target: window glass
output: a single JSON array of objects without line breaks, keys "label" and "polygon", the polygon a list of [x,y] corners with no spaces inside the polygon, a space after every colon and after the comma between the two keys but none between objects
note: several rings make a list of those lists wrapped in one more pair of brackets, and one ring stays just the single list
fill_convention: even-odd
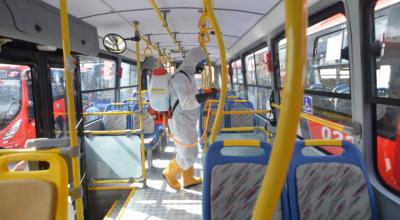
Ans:
[{"label": "window glass", "polygon": [[[380,41],[381,47],[381,54],[376,60],[376,68],[375,95],[382,98],[389,98],[400,99],[400,51],[399,47],[400,31],[400,1],[379,0],[375,9],[375,36],[376,40]],[[392,189],[400,192],[400,123],[400,107],[381,104],[376,104],[376,132],[377,136],[376,141],[376,150],[377,168],[380,176],[384,183]]]},{"label": "window glass", "polygon": [[236,62],[232,62],[231,64],[232,70],[232,75],[233,83],[238,83],[237,72],[236,66]]},{"label": "window glass", "polygon": [[137,92],[137,87],[133,87],[131,88],[126,88],[120,89],[120,95],[119,100],[122,101],[126,100],[131,99],[133,94]]},{"label": "window glass", "polygon": [[381,14],[375,21],[376,39],[380,41],[382,46],[381,56],[377,58],[376,85],[376,92],[377,96],[393,98],[400,99],[400,50],[398,45],[400,37],[400,5],[395,5],[376,13]]},{"label": "window glass", "polygon": [[237,81],[238,83],[243,84],[243,70],[241,61],[240,59],[236,61],[236,65]]},{"label": "window glass", "polygon": [[80,63],[81,83],[82,91],[98,90],[101,89],[114,88],[115,86],[116,66],[116,62],[114,61],[101,58],[85,56],[81,56],[79,59]]},{"label": "window glass", "polygon": [[279,70],[278,83],[281,88],[284,86],[284,82],[286,71],[286,39],[283,39],[279,41],[278,46],[279,54],[278,52],[279,62]]},{"label": "window glass", "polygon": [[56,138],[67,136],[67,112],[66,105],[65,92],[64,69],[60,68],[55,68],[51,67],[50,70],[50,74],[52,89],[53,103],[54,125],[54,132]]},{"label": "window glass", "polygon": [[[106,106],[114,101],[115,91],[116,90],[104,90],[106,91],[90,92],[84,93],[82,94],[82,98],[83,112],[87,113],[102,112],[104,111]],[[88,116],[90,117],[86,117],[85,121],[87,122],[99,118],[98,116]]]},{"label": "window glass", "polygon": [[[303,99],[303,112],[317,117],[323,118],[338,124],[347,126],[351,126],[352,120],[352,115],[350,89],[350,82],[351,72],[348,59],[348,40],[346,22],[346,17],[340,13],[321,21],[307,28],[307,60],[305,86],[306,94]],[[317,139],[333,139],[353,141],[351,134],[345,133],[325,126],[310,120],[304,120],[298,132],[306,138]],[[279,68],[280,72],[278,82],[282,88],[286,73],[285,71],[286,57],[286,39],[282,39],[278,43]],[[332,154],[338,154],[342,152],[324,146],[325,151]]]},{"label": "window glass", "polygon": [[246,68],[246,72],[247,84],[250,85],[256,85],[255,67],[255,65],[254,54],[249,54],[251,55],[246,56],[245,61]]},{"label": "window glass", "polygon": [[26,140],[31,139],[36,137],[35,123],[34,118],[34,107],[31,80],[31,70],[29,66],[4,64],[0,63],[0,148],[24,148]]},{"label": "window glass", "polygon": [[137,71],[136,66],[131,64],[122,62],[121,64],[122,70],[122,75],[120,81],[120,86],[123,87],[132,86],[136,86],[137,84]]},{"label": "window glass", "polygon": [[398,107],[377,104],[377,127],[376,125],[377,132],[377,159],[378,171],[385,183],[395,189],[400,191],[400,149],[399,145],[400,137],[400,128],[399,124],[400,120],[400,108]]},{"label": "window glass", "polygon": [[[316,38],[315,43],[315,50],[309,50],[308,57],[308,62],[306,84],[306,89],[329,92],[350,94],[350,74],[348,62],[347,60],[341,59],[341,52],[347,47],[347,43],[342,39],[348,39],[344,29],[339,29],[339,30]],[[340,47],[337,45],[343,45]]]},{"label": "window glass", "polygon": [[258,88],[254,86],[249,86],[248,89],[248,100],[252,103],[254,107],[257,107],[257,90]]},{"label": "window glass", "polygon": [[257,109],[267,110],[270,109],[270,104],[269,100],[271,93],[272,90],[267,88],[258,87],[257,102]]},{"label": "window glass", "polygon": [[269,52],[268,47],[267,47],[255,52],[256,74],[257,72],[258,85],[265,86],[272,86],[272,77],[271,72],[268,71],[267,58],[267,53]]}]

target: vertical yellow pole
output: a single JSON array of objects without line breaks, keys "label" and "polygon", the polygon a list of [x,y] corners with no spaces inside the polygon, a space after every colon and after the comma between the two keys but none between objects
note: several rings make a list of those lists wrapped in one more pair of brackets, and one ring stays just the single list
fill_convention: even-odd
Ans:
[{"label": "vertical yellow pole", "polygon": [[[221,74],[222,82],[226,82],[227,76],[227,67],[225,49],[224,43],[220,28],[216,18],[212,4],[212,0],[203,0],[203,4],[205,5],[206,10],[212,26],[215,32],[215,34],[217,41],[219,49],[220,58],[221,66]],[[216,135],[218,131],[223,115],[225,103],[227,86],[226,83],[222,83],[221,88],[219,103],[215,119],[210,138],[211,143],[215,143]]]},{"label": "vertical yellow pole", "polygon": [[139,23],[140,22],[136,21],[134,22],[134,26],[136,41],[136,53],[137,73],[138,92],[139,98],[139,112],[141,135],[140,133],[141,151],[141,156],[142,160],[141,161],[143,178],[145,183],[146,183],[146,179],[145,158],[145,153],[144,136],[144,132],[143,111],[143,105],[142,92],[141,77],[142,73],[141,69],[140,52],[140,42]]},{"label": "vertical yellow pole", "polygon": [[[72,67],[71,62],[73,62],[71,55],[70,46],[70,38],[68,18],[67,5],[67,0],[60,0],[60,17],[61,23],[62,41],[63,47],[64,67],[64,71],[66,87],[67,103],[68,123],[70,142],[71,147],[78,148],[77,133],[75,129],[76,125],[75,110],[75,106],[73,88],[73,76],[74,70]],[[74,191],[78,192],[81,188],[80,161],[80,156],[70,158],[72,161],[73,183]],[[83,203],[82,198],[78,196],[75,200],[76,216],[78,220],[84,220],[83,211]]]},{"label": "vertical yellow pole", "polygon": [[306,0],[285,0],[286,22],[286,35],[287,39],[286,66],[287,75],[285,81],[283,92],[283,101],[278,124],[275,141],[270,159],[253,214],[253,220],[259,220],[272,219],[278,201],[286,178],[293,151],[302,103],[302,99],[304,92],[304,80],[306,60],[307,55],[306,53],[307,43],[306,39],[307,15],[307,7]]}]

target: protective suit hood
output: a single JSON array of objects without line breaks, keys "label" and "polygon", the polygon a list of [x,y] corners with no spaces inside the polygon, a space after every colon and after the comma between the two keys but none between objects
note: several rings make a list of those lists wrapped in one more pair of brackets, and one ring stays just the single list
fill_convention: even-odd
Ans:
[{"label": "protective suit hood", "polygon": [[196,65],[201,61],[205,59],[206,59],[206,54],[205,54],[203,49],[199,48],[193,48],[189,50],[185,58],[182,63],[179,67],[176,72],[178,72],[181,70],[182,70],[188,74],[194,75],[195,73]]}]

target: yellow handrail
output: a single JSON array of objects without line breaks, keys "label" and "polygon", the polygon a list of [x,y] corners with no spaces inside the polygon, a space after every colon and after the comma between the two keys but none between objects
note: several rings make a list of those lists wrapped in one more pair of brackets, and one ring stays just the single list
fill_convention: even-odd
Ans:
[{"label": "yellow handrail", "polygon": [[83,113],[84,118],[85,117],[90,116],[102,116],[119,115],[134,115],[138,114],[138,112],[130,111],[132,112],[125,111],[127,112],[114,111],[116,112],[99,112],[87,113]]},{"label": "yellow handrail", "polygon": [[[209,20],[215,32],[215,36],[218,44],[220,58],[221,66],[221,81],[226,82],[227,78],[227,70],[226,55],[224,42],[220,28],[213,9],[212,0],[203,0],[203,5],[206,10]],[[214,143],[216,138],[223,114],[225,103],[224,101],[220,101],[218,107],[216,116],[210,137],[211,143]],[[226,93],[227,87],[226,83],[223,83],[222,83],[221,87],[220,96],[220,100],[226,100]]]},{"label": "yellow handrail", "polygon": [[163,27],[167,30],[167,32],[173,41],[173,42],[178,48],[182,54],[183,56],[183,51],[179,44],[178,43],[176,38],[175,38],[174,34],[171,29],[168,25],[167,22],[161,14],[161,13],[157,5],[154,0],[149,0],[149,1],[151,4],[158,17],[161,22]]},{"label": "yellow handrail", "polygon": [[307,139],[309,140],[304,140],[305,146],[342,146],[342,141],[338,140],[334,140],[316,139]]},{"label": "yellow handrail", "polygon": [[304,91],[304,82],[306,59],[307,56],[306,51],[307,43],[306,39],[307,15],[307,0],[293,0],[291,1],[285,0],[285,15],[286,19],[285,30],[287,40],[286,63],[286,74],[285,85],[283,91],[283,101],[280,119],[278,122],[277,133],[269,162],[253,213],[253,220],[259,220],[272,219],[285,182],[295,142],[302,101],[299,97],[303,97]]},{"label": "yellow handrail", "polygon": [[[321,124],[333,129],[344,132],[347,132],[352,130],[352,128],[335,123],[329,121],[315,116],[310,114],[302,113],[300,113],[300,117],[304,119],[305,119]],[[274,108],[281,109],[281,106],[273,103],[274,104],[271,104]]]},{"label": "yellow handrail", "polygon": [[[60,14],[61,28],[63,49],[64,67],[65,82],[67,101],[68,123],[70,142],[71,147],[76,148],[78,147],[77,134],[75,127],[76,126],[74,94],[73,93],[73,80],[74,66],[73,59],[71,55],[70,45],[70,41],[69,24],[67,8],[67,0],[60,0]],[[73,179],[73,183],[74,191],[78,192],[81,188],[80,161],[80,156],[76,156],[71,158],[72,165]],[[78,196],[75,200],[76,214],[77,220],[83,220],[83,204],[82,197]]]},{"label": "yellow handrail", "polygon": [[32,148],[28,148],[24,149],[4,149],[0,150],[0,156],[10,154],[27,153],[51,153],[60,154],[61,152],[61,148],[44,149]]},{"label": "yellow handrail", "polygon": [[[237,110],[233,111],[225,111],[224,110],[223,115],[240,115],[257,114],[264,114],[269,113],[272,111],[270,110]],[[215,115],[216,113],[214,110],[211,114],[211,115]]]},{"label": "yellow handrail", "polygon": [[93,135],[113,135],[130,134],[137,134],[141,132],[142,131],[141,129],[137,129],[133,130],[125,129],[127,130],[108,130],[102,131],[86,130],[85,129],[84,134]]},{"label": "yellow handrail", "polygon": [[260,147],[261,143],[261,141],[259,140],[224,140],[223,143],[224,143],[224,147],[240,146],[247,147]]},{"label": "yellow handrail", "polygon": [[[142,73],[141,72],[140,51],[140,44],[139,40],[135,42],[136,50],[137,71],[137,79],[138,85],[137,85],[139,101],[139,110],[140,116],[139,114],[140,124],[139,122],[141,132],[140,136],[141,148],[141,159],[142,173],[144,181],[146,182],[146,178],[145,159],[145,155],[144,134],[144,128],[143,107],[143,103],[142,90],[141,77]],[[134,22],[134,26],[135,36],[140,36],[139,27],[139,22],[135,21],[137,22]]]}]

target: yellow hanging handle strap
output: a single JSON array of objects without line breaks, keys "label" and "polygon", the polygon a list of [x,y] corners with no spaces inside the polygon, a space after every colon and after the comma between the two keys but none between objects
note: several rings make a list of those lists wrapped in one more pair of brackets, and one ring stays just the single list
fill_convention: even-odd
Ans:
[{"label": "yellow hanging handle strap", "polygon": [[[219,50],[220,59],[221,65],[221,78],[222,82],[226,82],[227,76],[227,68],[226,55],[223,37],[217,20],[214,11],[212,4],[212,0],[203,0],[203,5],[207,14],[207,17],[211,24],[214,31],[215,31],[215,35],[217,42]],[[223,114],[225,103],[227,86],[226,83],[222,83],[221,88],[219,103],[216,116],[210,137],[211,143],[214,143],[216,138]]]},{"label": "yellow hanging handle strap", "polygon": [[306,0],[292,0],[290,1],[285,1],[286,21],[286,35],[287,39],[286,66],[287,75],[285,81],[283,92],[283,101],[277,128],[277,132],[270,159],[264,178],[253,214],[253,220],[259,220],[272,219],[285,182],[294,147],[299,118],[302,105],[302,97],[304,93],[304,80],[306,60],[307,55],[306,53],[307,43],[306,39],[307,15],[307,7]]},{"label": "yellow hanging handle strap", "polygon": [[[68,123],[70,142],[71,147],[78,148],[77,133],[75,129],[76,125],[75,104],[74,100],[73,83],[73,75],[75,66],[73,59],[71,55],[70,44],[70,40],[69,25],[67,7],[67,0],[60,0],[60,18],[61,22],[62,42],[63,46],[64,68],[65,82],[67,101]],[[80,157],[76,156],[71,158],[72,165],[73,179],[73,185],[75,193],[81,191]],[[83,220],[83,206],[82,197],[78,196],[75,200],[76,211],[76,215],[78,220]]]},{"label": "yellow hanging handle strap", "polygon": [[145,158],[145,154],[144,135],[144,129],[143,108],[143,102],[141,78],[142,74],[141,68],[140,51],[140,41],[139,22],[135,21],[134,24],[134,35],[136,39],[135,46],[136,46],[135,51],[136,49],[137,77],[138,88],[139,108],[139,117],[140,121],[139,124],[141,132],[140,136],[141,162],[143,179],[146,180]]}]

